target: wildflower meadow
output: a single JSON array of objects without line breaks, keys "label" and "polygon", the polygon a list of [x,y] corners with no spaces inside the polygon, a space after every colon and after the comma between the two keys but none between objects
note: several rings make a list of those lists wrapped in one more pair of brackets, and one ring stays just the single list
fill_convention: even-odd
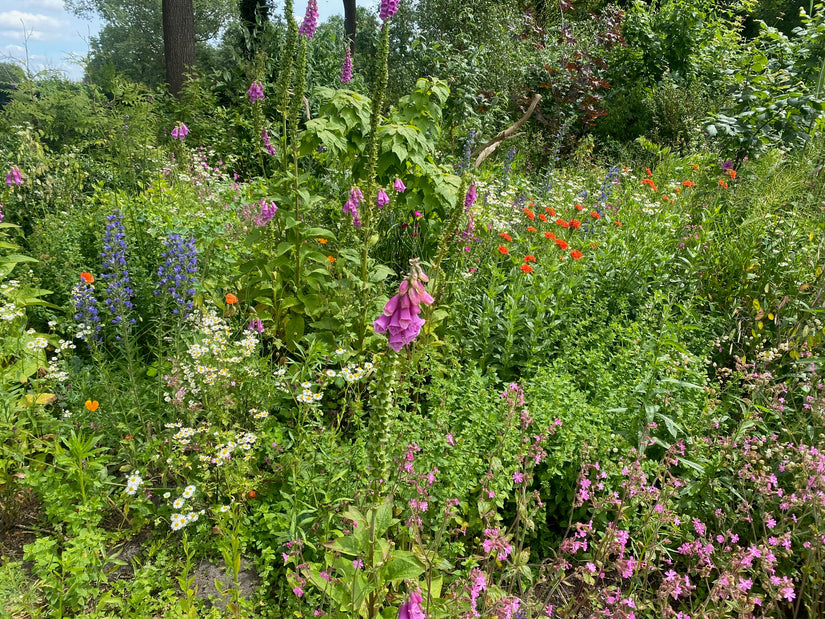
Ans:
[{"label": "wildflower meadow", "polygon": [[[80,82],[0,62],[0,287],[0,615],[11,617],[248,617],[580,619],[816,618],[825,616],[825,136],[825,7],[818,5],[665,0],[655,3],[480,1],[386,0],[322,21],[316,0],[258,5],[257,19],[229,17],[220,34],[201,40],[179,91],[157,76],[151,55],[117,56],[135,42],[101,9],[106,24]],[[216,17],[195,1],[197,27]]]}]

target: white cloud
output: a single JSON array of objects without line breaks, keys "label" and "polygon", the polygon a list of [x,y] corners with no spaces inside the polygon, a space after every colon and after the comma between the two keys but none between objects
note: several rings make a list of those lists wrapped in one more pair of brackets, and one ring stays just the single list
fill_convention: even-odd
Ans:
[{"label": "white cloud", "polygon": [[27,8],[48,11],[64,12],[64,0],[27,0],[26,4]]},{"label": "white cloud", "polygon": [[12,39],[21,40],[27,37],[32,40],[39,41],[52,41],[62,39],[66,25],[63,20],[44,14],[22,12],[17,10],[0,12],[0,36]]}]

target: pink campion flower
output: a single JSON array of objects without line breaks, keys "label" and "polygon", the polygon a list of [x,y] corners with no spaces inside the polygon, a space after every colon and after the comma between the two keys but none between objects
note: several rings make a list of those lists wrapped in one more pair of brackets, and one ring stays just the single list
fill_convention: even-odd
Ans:
[{"label": "pink campion flower", "polygon": [[262,101],[265,97],[264,93],[263,86],[258,80],[252,82],[247,92],[249,98],[249,102],[253,104],[258,101]]},{"label": "pink campion flower", "polygon": [[313,39],[316,30],[319,14],[317,4],[317,0],[309,0],[307,6],[304,20],[299,30],[300,35],[305,36],[309,39]]},{"label": "pink campion flower", "polygon": [[376,203],[378,208],[381,209],[385,206],[389,204],[390,200],[383,188],[379,188]]},{"label": "pink campion flower", "polygon": [[522,483],[524,479],[524,475],[521,472],[517,471],[512,476],[514,482],[518,484]]},{"label": "pink campion flower", "polygon": [[399,193],[403,193],[406,189],[406,188],[403,182],[400,178],[396,178],[394,182],[394,187],[395,191]]},{"label": "pink campion flower", "polygon": [[476,568],[474,568],[470,575],[472,582],[470,593],[471,609],[472,615],[475,617],[480,617],[480,614],[477,609],[477,601],[481,592],[487,590],[487,581],[484,573]]},{"label": "pink campion flower", "polygon": [[299,586],[295,586],[292,591],[295,595],[300,598],[302,597],[304,593],[303,589]]},{"label": "pink campion flower", "polygon": [[171,132],[172,139],[183,140],[188,135],[189,131],[188,127],[181,121]]},{"label": "pink campion flower", "polygon": [[449,446],[455,446],[454,436],[450,433],[448,433],[445,438]]},{"label": "pink campion flower", "polygon": [[7,174],[5,181],[10,188],[13,185],[22,185],[23,181],[21,173],[18,167],[14,166],[10,170]]},{"label": "pink campion flower", "polygon": [[399,0],[381,0],[379,12],[379,16],[382,21],[386,21],[394,16],[398,9]]},{"label": "pink campion flower", "polygon": [[426,615],[422,608],[423,599],[419,591],[411,592],[410,599],[401,606],[399,610],[398,619],[426,619]]},{"label": "pink campion flower", "polygon": [[411,270],[409,276],[399,284],[399,292],[388,301],[381,315],[374,322],[374,331],[380,334],[389,331],[389,346],[397,352],[404,346],[412,342],[418,335],[425,322],[420,316],[421,304],[431,305],[435,299],[424,289],[424,285],[429,279],[419,265],[419,259],[410,260]]},{"label": "pink campion flower", "polygon": [[347,45],[345,56],[342,67],[341,80],[342,84],[348,84],[352,79],[352,74],[353,68],[351,51],[349,45]]}]

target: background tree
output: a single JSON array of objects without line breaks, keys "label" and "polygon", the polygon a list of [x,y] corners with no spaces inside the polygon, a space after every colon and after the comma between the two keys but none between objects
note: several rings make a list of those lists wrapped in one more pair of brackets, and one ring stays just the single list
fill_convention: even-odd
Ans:
[{"label": "background tree", "polygon": [[196,64],[195,54],[194,11],[192,0],[162,0],[162,16],[166,80],[171,92],[175,95],[179,93],[183,85],[186,73],[194,69]]}]

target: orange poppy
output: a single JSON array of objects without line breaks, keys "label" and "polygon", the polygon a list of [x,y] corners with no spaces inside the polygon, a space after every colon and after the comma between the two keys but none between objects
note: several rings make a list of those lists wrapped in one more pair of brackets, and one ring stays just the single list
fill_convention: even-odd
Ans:
[{"label": "orange poppy", "polygon": [[691,164],[694,170],[699,170],[699,166],[696,164]]},{"label": "orange poppy", "polygon": [[519,266],[523,272],[529,274],[533,273],[533,268],[529,265],[527,264],[523,264]]},{"label": "orange poppy", "polygon": [[569,246],[568,245],[564,240],[560,239],[556,239],[555,242],[562,250],[566,250]]},{"label": "orange poppy", "polygon": [[682,186],[687,187],[691,187],[695,186],[695,183],[689,180],[686,180],[682,182]]},{"label": "orange poppy", "polygon": [[88,400],[85,402],[85,406],[89,411],[94,412],[98,410],[99,406],[99,402],[97,400],[91,401],[93,400]]},{"label": "orange poppy", "polygon": [[327,259],[330,263],[334,263],[336,259],[336,258],[330,255],[330,256],[327,257]]},{"label": "orange poppy", "polygon": [[581,225],[581,221],[577,219],[571,219],[569,223],[570,227],[578,230]]},{"label": "orange poppy", "polygon": [[537,232],[537,229],[534,227],[530,226],[526,229],[530,232]]},{"label": "orange poppy", "polygon": [[576,260],[580,259],[583,255],[579,250],[572,250],[570,254],[573,259]]},{"label": "orange poppy", "polygon": [[593,217],[594,219],[598,219],[602,216],[596,211],[594,211],[590,213],[591,217]]},{"label": "orange poppy", "polygon": [[235,295],[231,293],[227,293],[225,299],[226,303],[230,305],[236,304],[238,302],[238,298]]},{"label": "orange poppy", "polygon": [[498,247],[498,250],[500,254],[505,255],[509,254],[509,251],[507,247],[503,245],[502,245]]},{"label": "orange poppy", "polygon": [[556,213],[553,208],[549,207],[545,207],[545,212],[548,213],[549,216],[555,216]]},{"label": "orange poppy", "polygon": [[727,172],[731,179],[731,180],[735,180],[737,176],[737,172],[733,169],[728,169]]},{"label": "orange poppy", "polygon": [[316,239],[319,243],[324,244],[325,244],[329,241],[327,239],[323,238],[318,238]]},{"label": "orange poppy", "polygon": [[547,239],[554,239],[556,238],[554,233],[552,232],[545,232],[544,235]]},{"label": "orange poppy", "polygon": [[547,217],[543,214],[539,214],[538,216],[541,221],[545,222],[547,221]]},{"label": "orange poppy", "polygon": [[580,204],[575,204],[575,208],[580,211],[583,210],[583,206]]},{"label": "orange poppy", "polygon": [[80,272],[80,277],[84,282],[88,284],[92,284],[95,280],[92,274],[88,272]]},{"label": "orange poppy", "polygon": [[524,261],[527,262],[536,262],[536,260],[535,256],[531,255],[527,255],[524,257]]},{"label": "orange poppy", "polygon": [[622,225],[621,221],[616,220],[615,219],[613,223],[618,226],[621,227]]},{"label": "orange poppy", "polygon": [[535,215],[534,214],[530,209],[524,208],[523,211],[531,221],[535,219]]},{"label": "orange poppy", "polygon": [[566,221],[562,219],[557,219],[555,223],[560,226],[564,228],[569,228],[569,223]]},{"label": "orange poppy", "polygon": [[728,188],[728,184],[722,179],[721,178],[718,182],[718,183],[722,188],[726,189]]},{"label": "orange poppy", "polygon": [[651,171],[649,168],[645,168],[645,173],[646,171],[647,176],[652,176],[652,172]]}]

